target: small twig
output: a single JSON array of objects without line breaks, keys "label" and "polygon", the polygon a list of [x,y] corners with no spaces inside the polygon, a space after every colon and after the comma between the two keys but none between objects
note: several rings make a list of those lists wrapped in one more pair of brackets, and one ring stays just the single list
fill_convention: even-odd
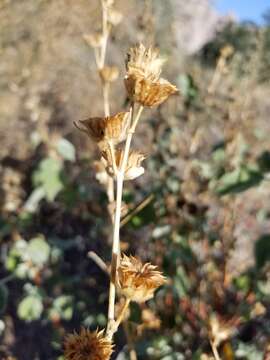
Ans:
[{"label": "small twig", "polygon": [[218,352],[216,345],[214,341],[210,341],[211,346],[213,354],[215,358],[215,360],[221,360],[221,359]]},{"label": "small twig", "polygon": [[127,321],[125,319],[123,322],[123,326],[125,334],[126,335],[128,348],[130,360],[137,360],[137,355],[134,344],[132,337],[130,333],[130,332]]},{"label": "small twig", "polygon": [[133,217],[146,207],[154,198],[154,196],[155,195],[151,194],[144,199],[134,208],[125,216],[123,218],[121,221],[121,227],[127,224],[132,218]]},{"label": "small twig", "polygon": [[128,309],[130,303],[130,299],[125,299],[125,303],[115,323],[116,328],[116,332],[119,326],[122,322],[125,316],[126,312]]},{"label": "small twig", "polygon": [[91,251],[88,252],[88,257],[96,263],[100,269],[106,273],[108,276],[109,274],[108,268],[106,264],[95,252]]}]

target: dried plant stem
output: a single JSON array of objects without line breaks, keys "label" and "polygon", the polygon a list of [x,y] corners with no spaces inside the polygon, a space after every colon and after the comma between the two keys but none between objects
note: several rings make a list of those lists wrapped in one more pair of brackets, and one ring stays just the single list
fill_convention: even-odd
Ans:
[{"label": "dried plant stem", "polygon": [[125,301],[125,303],[115,323],[115,327],[117,330],[119,326],[122,322],[125,316],[126,312],[128,309],[130,303],[130,299],[126,298]]},{"label": "dried plant stem", "polygon": [[137,355],[134,344],[132,337],[129,330],[127,321],[123,321],[123,326],[127,340],[128,349],[129,353],[130,360],[137,360]]},{"label": "dried plant stem", "polygon": [[213,354],[215,358],[215,360],[221,360],[221,359],[218,352],[216,345],[213,341],[210,341],[211,346]]},{"label": "dried plant stem", "polygon": [[109,35],[108,22],[108,8],[106,3],[102,0],[102,25],[103,41],[101,49],[100,58],[100,62],[101,68],[104,67],[105,59],[106,55],[107,43]]},{"label": "dried plant stem", "polygon": [[106,332],[108,337],[112,337],[115,331],[115,308],[116,288],[115,284],[116,280],[116,274],[119,261],[120,251],[120,237],[121,215],[122,200],[123,188],[124,176],[129,154],[130,148],[131,143],[134,131],[141,115],[143,108],[141,105],[135,117],[134,115],[134,104],[132,104],[131,111],[131,124],[128,133],[125,145],[123,158],[121,164],[120,169],[116,173],[116,202],[114,218],[113,235],[112,255],[111,264],[111,275],[109,295],[108,316],[108,323]]},{"label": "dried plant stem", "polygon": [[147,206],[154,198],[154,196],[155,195],[151,194],[144,199],[124,217],[121,220],[121,227],[127,224],[131,219],[134,216]]},{"label": "dried plant stem", "polygon": [[103,94],[104,108],[104,112],[105,116],[109,116],[110,115],[110,111],[109,96],[109,88],[110,84],[108,82],[104,82],[102,87],[103,89]]},{"label": "dried plant stem", "polygon": [[122,199],[123,185],[124,175],[120,170],[117,174],[116,203],[114,219],[113,240],[112,252],[111,267],[111,275],[109,295],[108,318],[107,336],[111,336],[114,327],[115,309],[115,305],[116,289],[115,284],[116,276],[116,272],[118,264],[120,248],[120,231],[121,211]]},{"label": "dried plant stem", "polygon": [[109,274],[108,269],[106,263],[93,251],[89,251],[88,253],[88,257],[94,261],[100,269],[106,273],[108,276]]}]

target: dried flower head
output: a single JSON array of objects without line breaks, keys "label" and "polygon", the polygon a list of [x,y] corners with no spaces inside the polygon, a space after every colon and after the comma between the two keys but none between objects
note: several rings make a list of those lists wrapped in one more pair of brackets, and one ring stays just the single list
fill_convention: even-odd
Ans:
[{"label": "dried flower head", "polygon": [[125,84],[129,98],[133,101],[141,104],[141,105],[150,107],[159,105],[166,100],[171,95],[177,92],[178,90],[174,85],[170,84],[167,80],[160,78],[164,59],[160,59],[158,50],[151,48],[146,49],[141,43],[139,46],[130,49],[127,57],[126,66],[127,73],[125,77]]},{"label": "dried flower head", "polygon": [[118,270],[118,286],[122,294],[127,298],[133,301],[138,302],[144,302],[148,300],[153,297],[154,293],[157,288],[165,283],[165,278],[162,273],[155,269],[158,268],[150,263],[143,264],[140,260],[132,256],[123,255],[120,261],[120,264]]},{"label": "dried flower head", "polygon": [[107,339],[104,335],[104,331],[97,332],[99,331],[92,332],[85,328],[81,328],[80,333],[69,334],[66,338],[64,344],[64,354],[65,360],[109,360],[113,351],[113,346],[110,340]]},{"label": "dried flower head", "polygon": [[103,35],[102,33],[96,32],[98,33],[84,34],[83,37],[84,39],[88,45],[94,48],[96,48],[101,47],[104,40]]},{"label": "dried flower head", "polygon": [[[140,176],[144,173],[144,169],[141,165],[142,161],[147,157],[141,152],[133,150],[134,151],[130,151],[127,162],[126,168],[124,174],[124,180],[132,180]],[[111,154],[108,150],[107,150],[102,153],[103,157],[107,162],[107,168],[106,166],[107,171],[110,176],[115,176],[113,168],[113,162]],[[124,155],[124,150],[122,149],[116,149],[115,152],[115,162],[118,170],[121,166]]]},{"label": "dried flower head", "polygon": [[99,72],[102,80],[104,81],[102,82],[113,82],[118,79],[119,75],[119,69],[115,66],[104,66]]},{"label": "dried flower head", "polygon": [[165,79],[161,79],[156,82],[151,81],[145,78],[134,75],[130,75],[125,78],[125,83],[128,95],[131,100],[140,104],[148,107],[157,106],[166,101],[169,96],[177,92],[178,90],[177,88]]},{"label": "dried flower head", "polygon": [[99,144],[102,149],[106,142],[110,141],[115,144],[117,144],[121,142],[125,139],[130,118],[130,112],[120,112],[115,115],[102,118],[100,117],[90,118],[83,120],[79,120],[78,122],[74,122],[74,125],[80,130],[84,132],[92,139]]}]

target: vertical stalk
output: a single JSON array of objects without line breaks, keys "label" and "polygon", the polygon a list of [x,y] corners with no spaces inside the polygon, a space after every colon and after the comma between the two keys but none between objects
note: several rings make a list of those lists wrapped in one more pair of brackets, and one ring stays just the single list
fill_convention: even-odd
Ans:
[{"label": "vertical stalk", "polygon": [[115,313],[116,286],[117,268],[119,264],[120,250],[120,237],[121,215],[122,198],[123,190],[123,186],[125,171],[127,165],[129,152],[132,139],[135,129],[141,115],[143,108],[141,105],[134,120],[134,104],[132,104],[131,113],[131,123],[130,127],[125,144],[124,153],[121,165],[119,169],[116,174],[116,203],[114,220],[113,233],[112,257],[111,262],[111,270],[110,287],[109,294],[108,317],[108,323],[106,331],[107,336],[111,338],[116,330]]}]

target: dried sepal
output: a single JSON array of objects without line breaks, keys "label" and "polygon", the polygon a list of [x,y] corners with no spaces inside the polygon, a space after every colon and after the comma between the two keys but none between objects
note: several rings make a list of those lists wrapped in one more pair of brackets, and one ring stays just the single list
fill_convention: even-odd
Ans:
[{"label": "dried sepal", "polygon": [[131,300],[139,303],[144,302],[152,298],[156,289],[165,283],[165,278],[160,271],[158,271],[156,266],[152,265],[151,263],[147,263],[143,264],[140,260],[132,256],[123,255],[120,262],[117,272],[117,279],[119,291],[127,298]]},{"label": "dried sepal", "polygon": [[99,70],[100,75],[103,82],[113,82],[118,79],[119,75],[119,69],[115,66],[104,66],[103,68]]},{"label": "dried sepal", "polygon": [[80,120],[73,123],[77,128],[88,135],[92,139],[99,144],[101,148],[105,147],[107,142],[111,141],[113,144],[117,144],[123,141],[127,134],[127,129],[129,124],[130,118],[130,112],[121,112],[114,115],[103,118],[99,117],[89,118],[84,120]]},{"label": "dried sepal", "polygon": [[162,78],[155,82],[149,80],[145,78],[134,75],[129,75],[125,77],[125,83],[128,95],[131,100],[140,104],[147,107],[157,106],[167,100],[170,95],[175,94],[178,90],[176,87],[166,80]]},{"label": "dried sepal", "polygon": [[[140,176],[144,173],[144,169],[141,165],[142,161],[146,158],[145,154],[141,152],[133,150],[134,151],[130,151],[128,158],[126,167],[124,173],[124,180],[132,180]],[[113,161],[111,152],[109,150],[105,150],[102,154],[103,157],[107,163],[107,167],[106,168],[109,175],[113,177],[117,174],[114,173],[113,165]],[[118,170],[119,170],[122,164],[123,159],[124,155],[124,149],[116,149],[114,152],[115,162],[117,169]]]},{"label": "dried sepal", "polygon": [[102,46],[104,39],[103,34],[98,32],[96,33],[84,34],[83,37],[87,44],[92,47],[94,48],[98,48]]},{"label": "dried sepal", "polygon": [[104,331],[98,331],[92,332],[89,330],[82,327],[79,333],[70,334],[65,338],[64,345],[64,356],[65,360],[109,360],[112,354],[113,350],[113,344],[109,339],[104,336]]}]

